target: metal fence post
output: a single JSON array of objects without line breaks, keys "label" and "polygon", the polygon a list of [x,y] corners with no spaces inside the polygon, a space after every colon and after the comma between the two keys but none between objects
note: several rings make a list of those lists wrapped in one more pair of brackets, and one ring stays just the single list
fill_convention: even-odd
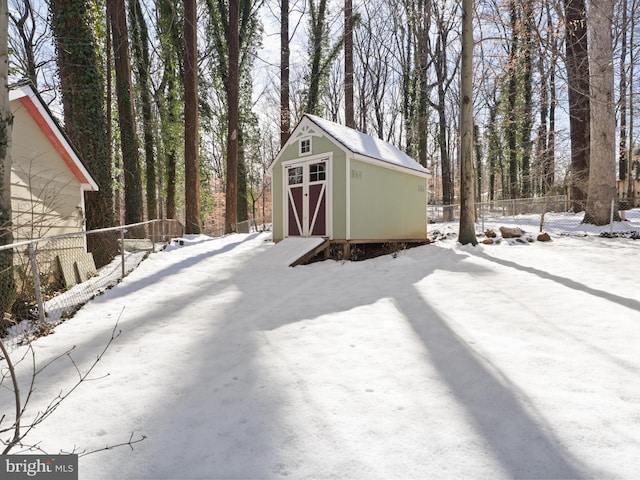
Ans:
[{"label": "metal fence post", "polygon": [[155,252],[156,230],[157,226],[157,221],[154,221],[150,226],[151,233],[152,251],[154,254]]},{"label": "metal fence post", "polygon": [[612,235],[613,231],[614,214],[615,204],[615,198],[612,198],[611,202],[610,221],[610,235]]},{"label": "metal fence post", "polygon": [[123,228],[121,230],[121,264],[122,278],[126,277],[125,276],[125,251],[124,242],[125,238],[124,238],[126,230],[127,229]]},{"label": "metal fence post", "polygon": [[45,322],[45,314],[44,305],[42,297],[41,287],[39,277],[39,273],[34,245],[32,242],[28,246],[28,252],[30,260],[32,273],[33,281],[37,304],[38,304],[39,320],[41,324]]}]

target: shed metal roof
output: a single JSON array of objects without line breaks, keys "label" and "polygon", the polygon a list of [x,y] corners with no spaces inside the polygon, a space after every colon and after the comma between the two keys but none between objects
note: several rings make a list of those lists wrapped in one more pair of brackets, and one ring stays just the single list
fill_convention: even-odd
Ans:
[{"label": "shed metal roof", "polygon": [[343,146],[352,152],[358,154],[398,166],[410,169],[425,174],[430,174],[429,170],[424,167],[412,158],[395,146],[388,142],[353,129],[324,119],[315,115],[305,114],[304,116],[319,127]]}]

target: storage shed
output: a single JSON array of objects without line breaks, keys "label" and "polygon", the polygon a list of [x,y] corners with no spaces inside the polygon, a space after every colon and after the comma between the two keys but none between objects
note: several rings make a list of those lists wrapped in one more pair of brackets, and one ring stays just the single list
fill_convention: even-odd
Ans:
[{"label": "storage shed", "polygon": [[[23,81],[10,86],[9,95],[11,111],[13,115],[11,154],[11,204],[14,242],[62,235],[85,231],[85,206],[84,191],[98,191],[98,186],[83,163],[77,151],[31,82]],[[85,235],[51,239],[38,243],[37,256],[41,273],[59,271],[66,285],[70,286],[95,274],[95,264],[92,256],[87,250]],[[17,252],[14,258],[14,267],[23,265],[29,258]],[[16,271],[29,271],[21,267]]]},{"label": "storage shed", "polygon": [[382,140],[307,113],[294,129],[289,139],[271,164],[273,207],[273,241],[278,242],[288,237],[323,237],[336,243],[421,242],[427,239],[427,181],[430,176],[429,171],[396,147]]},{"label": "storage shed", "polygon": [[76,150],[61,127],[51,113],[46,104],[29,81],[25,81],[10,86],[9,96],[13,120],[11,154],[12,161],[11,176],[12,218],[14,226],[14,240],[19,241],[84,230],[85,226],[84,209],[84,191],[98,191],[98,186],[82,162]]}]

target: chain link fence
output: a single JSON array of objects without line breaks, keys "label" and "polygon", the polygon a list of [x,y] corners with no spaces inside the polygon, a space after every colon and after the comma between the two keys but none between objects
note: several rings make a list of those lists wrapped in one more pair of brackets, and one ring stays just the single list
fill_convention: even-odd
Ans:
[{"label": "chain link fence", "polygon": [[[561,235],[615,235],[628,232],[632,234],[640,231],[640,210],[619,211],[615,209],[615,200],[612,198],[609,221],[606,225],[599,226],[583,223],[584,212],[576,213],[571,212],[571,203],[567,196],[557,196],[517,199],[500,200],[476,203],[476,227],[479,232],[483,232],[488,229],[497,230],[501,225],[517,226],[529,233],[545,232]],[[460,215],[460,205],[429,205],[428,212],[430,223],[442,223],[459,221]],[[614,216],[618,213],[623,217],[623,221],[616,221]]]},{"label": "chain link fence", "polygon": [[16,243],[0,247],[0,312],[3,316],[0,320],[0,336],[19,336],[26,333],[46,334],[47,330],[72,314],[89,300],[118,283],[150,253],[164,247],[172,238],[182,236],[184,232],[183,226],[176,220],[153,220],[130,225],[83,232],[76,232]]},{"label": "chain link fence", "polygon": [[[237,223],[236,230],[237,233],[248,233],[256,231],[271,231],[271,218],[257,218],[255,219],[251,218],[251,219]],[[225,226],[219,226],[214,228],[210,227],[205,229],[203,233],[213,237],[217,237],[225,235]]]}]

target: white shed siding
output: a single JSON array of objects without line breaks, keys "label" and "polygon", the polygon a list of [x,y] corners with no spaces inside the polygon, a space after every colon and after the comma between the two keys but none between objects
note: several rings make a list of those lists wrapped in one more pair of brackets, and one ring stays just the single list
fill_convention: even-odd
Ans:
[{"label": "white shed siding", "polygon": [[84,190],[97,190],[97,186],[80,161],[76,153],[42,101],[30,85],[20,85],[11,90],[11,107],[14,117],[12,133],[11,157],[12,161],[11,176],[12,215],[14,235],[16,241],[84,230]]}]

